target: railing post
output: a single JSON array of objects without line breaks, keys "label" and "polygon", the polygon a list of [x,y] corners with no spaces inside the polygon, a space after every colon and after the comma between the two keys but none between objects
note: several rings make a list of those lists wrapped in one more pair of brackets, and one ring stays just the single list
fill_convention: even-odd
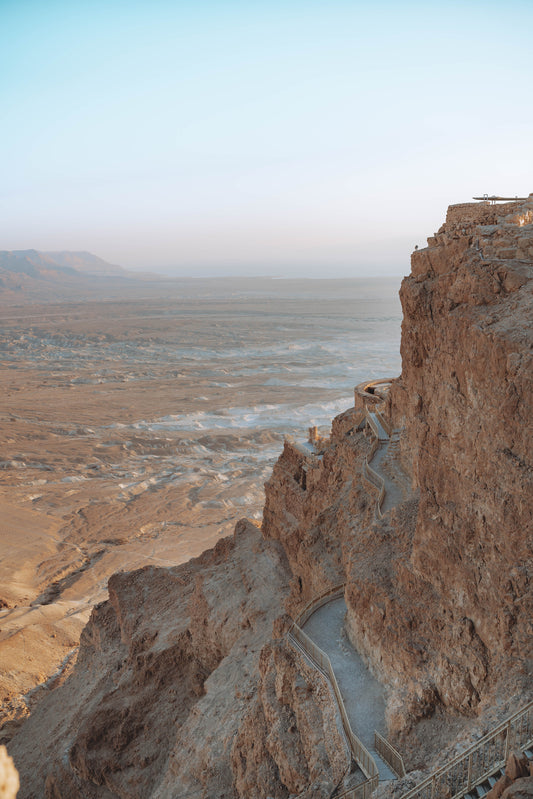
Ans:
[{"label": "railing post", "polygon": [[[343,701],[331,663],[326,653],[311,640],[299,626],[303,617],[307,620],[318,607],[326,603],[319,601],[338,593],[343,594],[345,587],[344,583],[326,592],[309,603],[293,622],[287,634],[287,641],[293,635],[301,645],[304,651],[311,659],[315,666],[322,670],[330,684],[337,702],[347,739],[354,758],[368,779],[361,786],[364,797],[368,788],[371,794],[375,783],[379,782],[379,774],[374,760],[360,740],[353,734]],[[344,797],[352,796],[353,797],[360,796],[360,790],[355,789],[343,794]],[[372,790],[369,788],[372,783]]]},{"label": "railing post", "polygon": [[435,799],[435,794],[436,780],[436,776],[434,776],[432,780],[431,791],[431,799]]},{"label": "railing post", "polygon": [[472,785],[472,754],[469,754],[468,759],[467,780],[467,788],[468,792],[471,789]]},{"label": "railing post", "polygon": [[511,722],[509,721],[506,728],[506,737],[504,751],[504,760],[506,764],[508,758],[510,746],[510,738]]}]

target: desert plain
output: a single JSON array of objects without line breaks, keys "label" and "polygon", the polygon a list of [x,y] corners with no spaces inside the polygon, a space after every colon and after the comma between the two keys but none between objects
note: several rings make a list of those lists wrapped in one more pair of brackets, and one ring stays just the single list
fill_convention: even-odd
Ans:
[{"label": "desert plain", "polygon": [[65,678],[75,661],[80,634],[94,605],[106,599],[109,575],[143,566],[179,564],[197,555],[231,532],[242,515],[260,524],[264,497],[263,486],[288,434],[305,442],[308,425],[317,425],[326,436],[332,416],[350,406],[353,386],[367,377],[399,374],[400,313],[396,280],[276,280],[256,279],[133,281],[117,290],[76,298],[22,301],[12,296],[0,305],[0,680],[1,721],[5,741],[43,693]]}]

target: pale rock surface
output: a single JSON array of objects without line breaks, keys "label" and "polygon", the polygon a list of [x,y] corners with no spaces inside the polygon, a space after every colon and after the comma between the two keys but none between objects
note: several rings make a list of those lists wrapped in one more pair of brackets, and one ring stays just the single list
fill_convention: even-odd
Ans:
[{"label": "pale rock surface", "polygon": [[506,774],[510,779],[515,780],[524,777],[529,776],[529,763],[528,759],[525,755],[523,756],[513,752],[509,754],[506,764],[505,771]]},{"label": "pale rock surface", "polygon": [[505,772],[486,795],[486,799],[498,799],[503,796],[508,797],[516,797],[533,796],[533,777],[531,776],[531,768],[533,765],[533,761],[529,762],[527,756],[511,752],[508,757],[505,766]]},{"label": "pale rock surface", "polygon": [[513,781],[511,779],[508,775],[502,775],[497,781],[493,787],[486,795],[487,799],[499,799],[507,790],[511,786]]},{"label": "pale rock surface", "polygon": [[12,759],[8,754],[5,746],[0,746],[0,799],[15,799],[20,786],[18,773],[15,767]]}]

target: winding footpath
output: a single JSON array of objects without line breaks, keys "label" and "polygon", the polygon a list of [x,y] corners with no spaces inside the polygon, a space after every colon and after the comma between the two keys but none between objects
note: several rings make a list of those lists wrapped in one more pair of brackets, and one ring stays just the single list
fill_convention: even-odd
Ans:
[{"label": "winding footpath", "polygon": [[[379,774],[379,782],[397,779],[396,775],[376,750],[374,744],[374,731],[385,735],[385,705],[383,687],[372,675],[349,640],[345,630],[345,618],[347,610],[344,598],[337,589],[332,589],[330,601],[323,595],[324,604],[319,604],[321,597],[317,598],[317,608],[302,624],[301,632],[305,633],[310,646],[317,647],[328,656],[337,686],[336,690],[339,703],[344,705],[352,732],[371,755]],[[491,730],[475,744],[454,758],[402,795],[402,799],[425,799],[447,795],[457,799],[478,799],[488,793],[497,783],[503,771],[511,745],[533,758],[533,701]],[[380,495],[377,501],[376,516],[381,518],[412,493],[411,485],[398,460],[399,431],[388,432],[381,423],[379,414],[365,409],[366,420],[376,440],[370,461],[365,461],[362,474]],[[368,797],[369,780],[334,795],[341,797]],[[400,756],[394,750],[391,762],[401,765],[400,773],[406,774]],[[380,746],[383,752],[391,750],[383,747],[386,742],[382,740]],[[309,656],[304,646],[302,652]]]},{"label": "winding footpath", "polygon": [[[369,412],[366,417],[371,419],[371,428],[377,440],[378,445],[375,453],[369,462],[369,466],[383,480],[385,488],[385,495],[380,508],[382,517],[405,498],[405,491],[400,487],[406,485],[406,476],[400,474],[398,464],[395,464],[393,455],[397,441],[394,437],[395,433],[391,438],[384,428],[375,413]],[[396,479],[391,478],[392,473]]]},{"label": "winding footpath", "polygon": [[[396,779],[396,775],[375,749],[374,742],[374,730],[385,736],[385,703],[383,687],[373,676],[347,637],[345,629],[346,604],[344,597],[337,597],[317,609],[307,620],[302,628],[309,638],[329,657],[344,703],[352,729],[372,755],[378,768],[380,781]],[[391,478],[390,473],[395,475],[397,468],[393,461],[395,440],[388,434],[376,413],[367,412],[367,420],[377,442],[377,447],[369,465],[384,483],[385,491],[380,510],[382,516],[403,500],[402,480],[397,481]]]},{"label": "winding footpath", "polygon": [[380,780],[397,779],[395,775],[374,749],[374,729],[385,735],[385,704],[382,685],[374,678],[348,639],[344,627],[346,608],[345,600],[342,596],[317,609],[303,626],[304,632],[329,656],[342,696],[352,729],[371,753],[378,768]]}]

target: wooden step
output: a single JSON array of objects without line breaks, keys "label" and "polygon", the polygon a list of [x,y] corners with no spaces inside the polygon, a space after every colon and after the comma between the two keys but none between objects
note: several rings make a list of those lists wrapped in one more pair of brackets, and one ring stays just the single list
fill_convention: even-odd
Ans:
[{"label": "wooden step", "polygon": [[469,791],[471,792],[464,795],[464,799],[481,799],[489,790],[481,787],[483,786],[477,786]]},{"label": "wooden step", "polygon": [[464,799],[482,799],[494,786],[504,773],[501,769],[485,779],[478,785],[471,789],[468,793],[464,794]]}]

